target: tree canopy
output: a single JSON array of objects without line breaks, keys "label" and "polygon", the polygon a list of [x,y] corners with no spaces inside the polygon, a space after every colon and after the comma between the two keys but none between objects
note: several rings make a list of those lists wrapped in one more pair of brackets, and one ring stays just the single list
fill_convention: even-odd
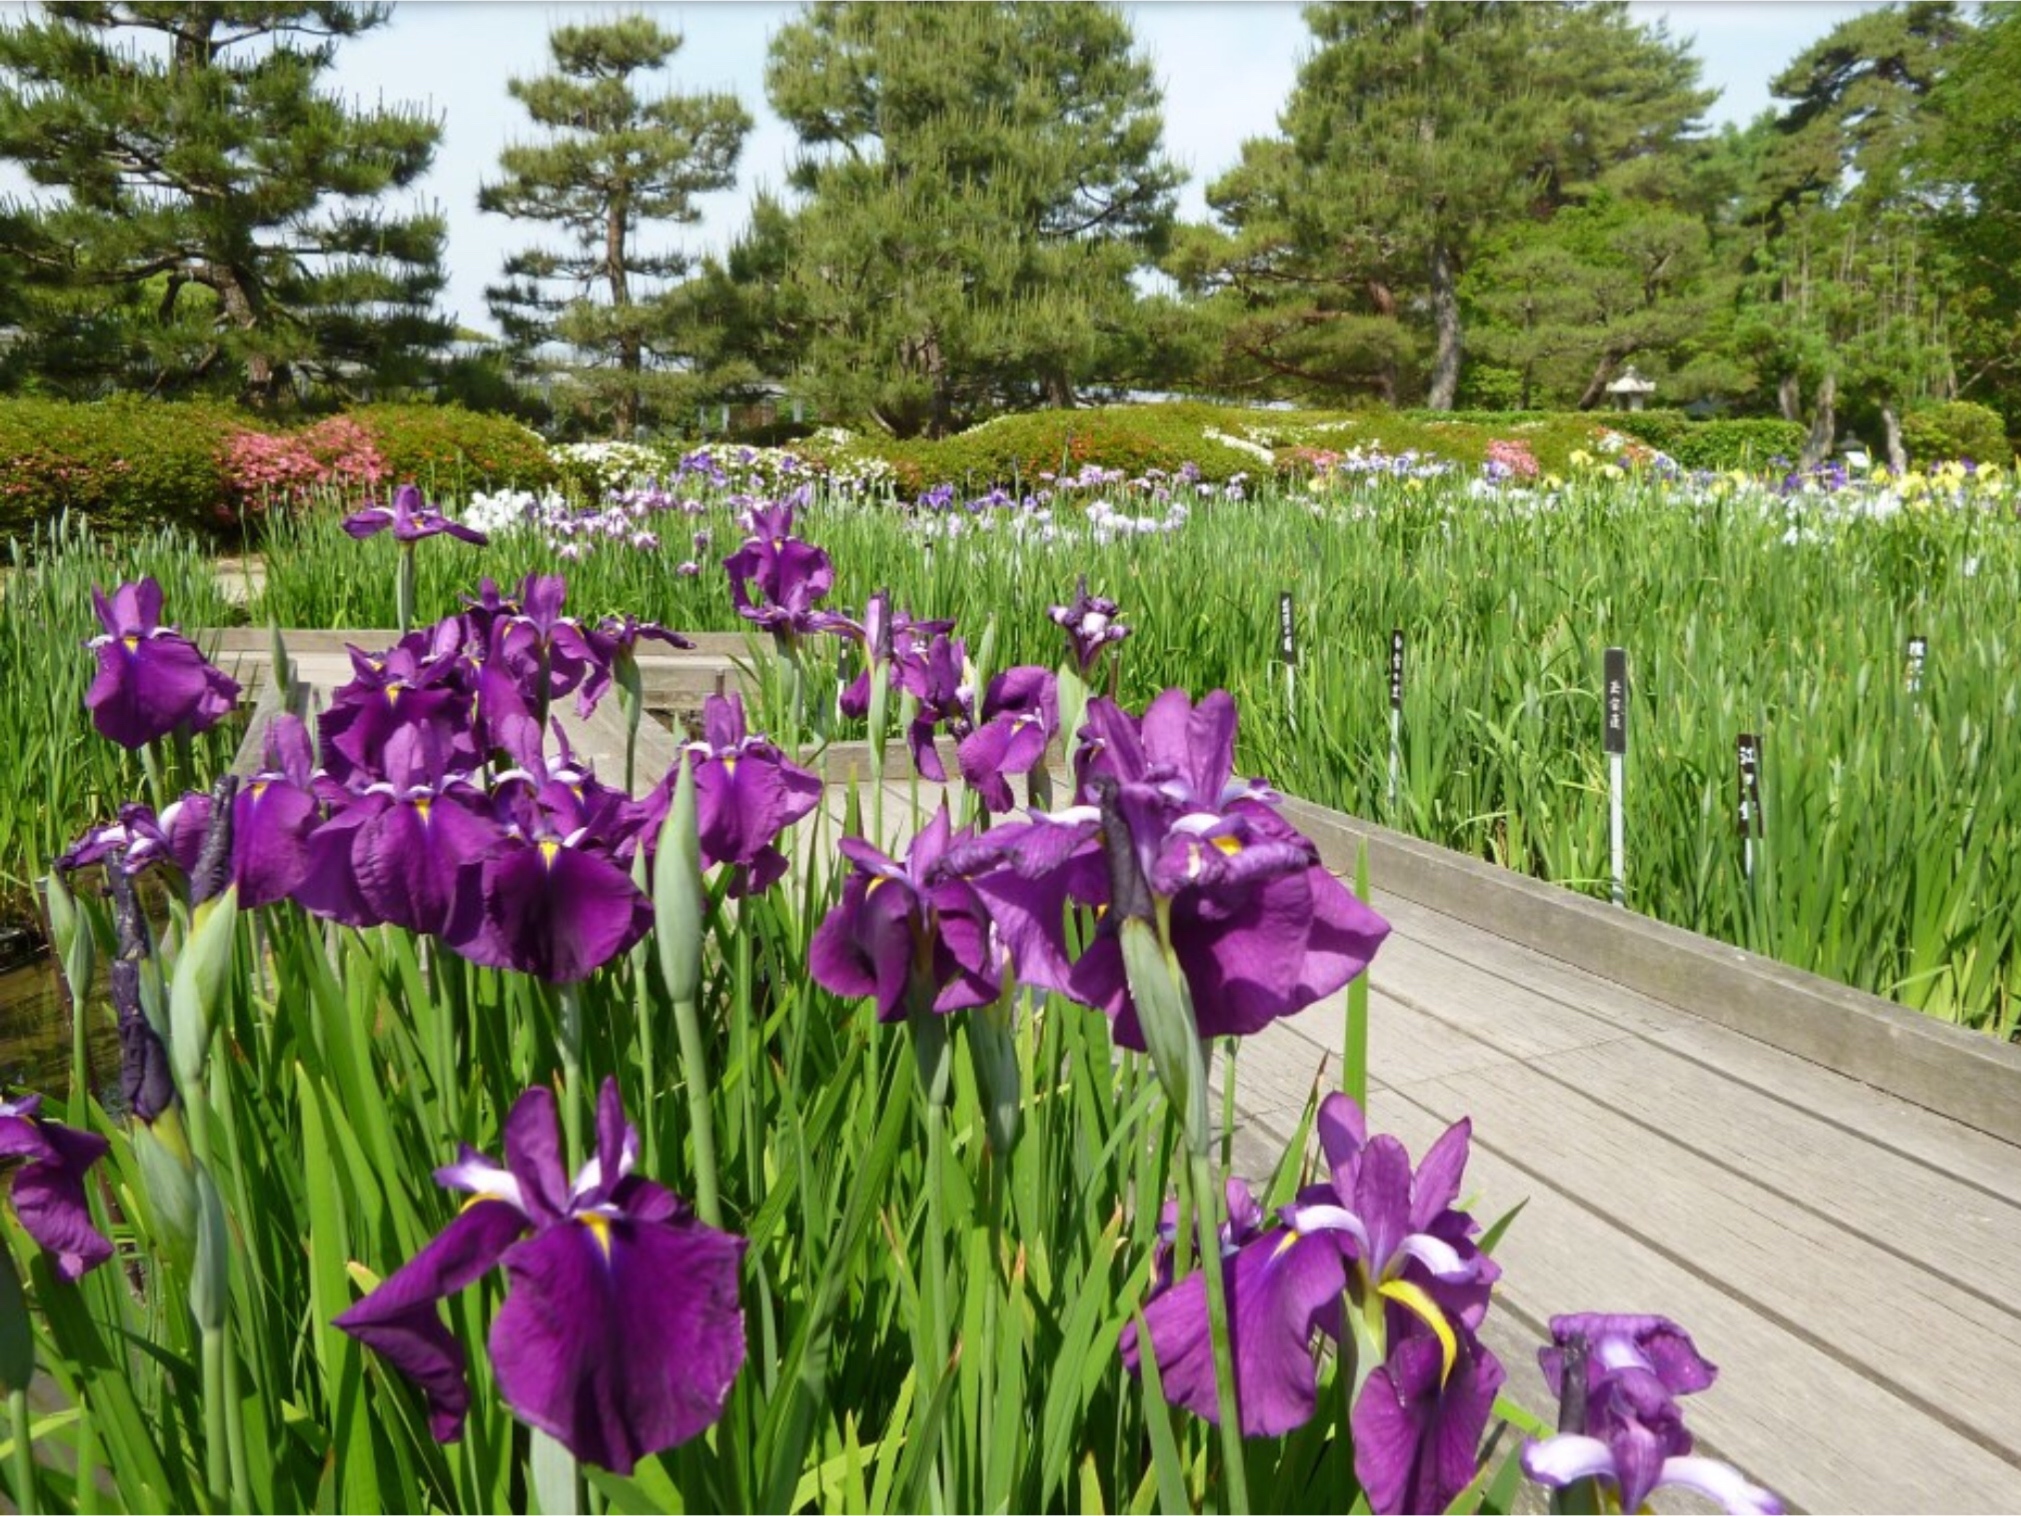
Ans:
[{"label": "tree canopy", "polygon": [[[644,252],[635,239],[648,224],[692,225],[700,219],[696,196],[734,186],[736,162],[752,120],[734,96],[718,93],[641,95],[635,77],[664,67],[683,41],[642,15],[601,22],[559,26],[549,37],[555,71],[537,78],[508,80],[507,90],[547,134],[544,142],[510,145],[500,154],[501,179],[482,186],[478,204],[489,213],[555,225],[571,240],[568,248],[536,247],[511,256],[505,266],[506,283],[487,290],[489,304],[508,340],[524,353],[562,342],[579,361],[546,365],[567,372],[591,413],[610,416],[619,437],[630,436],[651,401],[666,407],[691,401],[696,385],[682,327],[662,293],[666,284],[689,273],[691,260],[675,251]],[[649,357],[663,365],[649,373]]]},{"label": "tree canopy", "polygon": [[388,6],[327,3],[60,2],[0,31],[0,157],[18,164],[43,194],[0,211],[0,259],[22,271],[24,341],[48,373],[85,384],[120,383],[170,391],[222,381],[256,403],[272,404],[297,372],[335,383],[412,374],[421,352],[447,337],[434,306],[443,284],[444,221],[431,210],[389,211],[386,196],[415,186],[431,164],[441,127],[412,109],[356,107],[321,86],[342,42],[386,23]]}]

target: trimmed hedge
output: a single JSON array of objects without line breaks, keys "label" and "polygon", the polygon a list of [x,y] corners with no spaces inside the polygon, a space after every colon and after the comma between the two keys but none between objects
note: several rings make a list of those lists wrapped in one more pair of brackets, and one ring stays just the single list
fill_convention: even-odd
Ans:
[{"label": "trimmed hedge", "polygon": [[393,484],[416,482],[432,497],[438,489],[448,498],[462,499],[472,490],[512,487],[537,491],[560,480],[560,471],[540,436],[512,418],[475,413],[456,405],[377,404],[354,408],[345,413],[365,427],[388,468]]},{"label": "trimmed hedge", "polygon": [[1808,441],[1808,429],[1801,424],[1776,418],[1745,418],[1694,420],[1677,411],[1654,410],[1611,414],[1605,419],[1617,430],[1662,451],[1686,470],[1764,470],[1773,466],[1769,460],[1779,457],[1794,463]]},{"label": "trimmed hedge", "polygon": [[1155,468],[1172,473],[1191,461],[1204,479],[1221,483],[1239,473],[1265,471],[1269,466],[1255,455],[1208,439],[1203,433],[1211,427],[1235,432],[1240,421],[1255,421],[1259,414],[1185,402],[1151,406],[1120,406],[1004,415],[946,439],[872,442],[868,449],[892,464],[899,491],[914,494],[945,481],[979,493],[996,486],[1037,488],[1042,474],[1073,474],[1090,464],[1123,470],[1133,476]]},{"label": "trimmed hedge", "polygon": [[1969,459],[1979,463],[2006,464],[2013,455],[2001,415],[1987,407],[1970,402],[1956,401],[1923,406],[1905,415],[1902,425],[1904,447],[1912,464],[1919,467],[1946,461]]},{"label": "trimmed hedge", "polygon": [[88,520],[96,531],[120,534],[170,525],[211,532],[236,519],[222,461],[225,443],[245,419],[229,407],[200,402],[171,402],[124,396],[83,404],[41,399],[0,399],[0,537],[28,538],[36,525],[67,511]]},{"label": "trimmed hedge", "polygon": [[[28,398],[0,399],[0,539],[29,536],[35,526],[66,511],[89,521],[95,530],[114,535],[170,525],[201,532],[236,530],[242,504],[228,457],[234,436],[299,432],[227,405],[120,396],[87,404]],[[539,489],[558,480],[558,470],[542,439],[518,422],[449,406],[379,404],[350,411],[387,467],[387,487],[410,481],[459,500],[475,489],[511,486]]]}]

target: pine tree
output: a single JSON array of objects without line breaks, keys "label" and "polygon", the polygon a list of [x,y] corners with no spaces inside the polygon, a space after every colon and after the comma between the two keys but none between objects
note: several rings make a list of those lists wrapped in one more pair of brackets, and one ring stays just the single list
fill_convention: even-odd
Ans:
[{"label": "pine tree", "polygon": [[827,414],[868,416],[898,435],[941,434],[994,409],[1073,404],[1079,387],[1101,377],[1132,330],[1136,298],[1130,275],[1157,255],[1169,228],[1177,173],[1163,157],[1157,83],[1120,13],[1097,4],[902,5],[819,3],[774,36],[766,74],[767,96],[803,144],[793,183],[807,198],[791,224],[788,304],[805,327],[803,383]]},{"label": "pine tree", "polygon": [[478,205],[490,213],[552,223],[571,237],[572,249],[533,248],[507,259],[506,284],[486,290],[489,303],[509,340],[526,353],[548,342],[563,342],[583,360],[567,367],[591,411],[609,414],[619,437],[630,436],[651,405],[680,405],[693,393],[693,334],[664,297],[667,284],[688,274],[691,261],[682,254],[641,252],[634,240],[645,221],[691,225],[701,219],[696,196],[734,186],[736,161],[752,121],[735,97],[724,94],[640,95],[635,76],[662,68],[683,44],[679,36],[636,14],[607,22],[560,26],[549,37],[555,72],[506,86],[550,140],[509,146],[499,155],[503,179],[481,187]]},{"label": "pine tree", "polygon": [[1280,361],[1307,384],[1336,375],[1395,399],[1420,351],[1413,306],[1430,318],[1424,394],[1433,408],[1451,408],[1459,391],[1463,345],[1462,279],[1479,251],[1518,220],[1543,218],[1604,188],[1646,198],[1665,180],[1665,164],[1687,142],[1711,96],[1696,88],[1696,62],[1664,33],[1634,24],[1623,5],[1426,3],[1314,4],[1305,13],[1316,45],[1280,118],[1284,137],[1246,145],[1242,164],[1208,191],[1224,234],[1194,233],[1179,278],[1197,290],[1235,295],[1248,318],[1230,325],[1255,343],[1265,366]]},{"label": "pine tree", "polygon": [[33,295],[23,322],[34,365],[86,382],[144,383],[161,390],[227,382],[255,403],[273,404],[296,369],[344,385],[359,374],[391,383],[418,372],[420,355],[449,331],[434,313],[445,232],[439,215],[386,213],[378,203],[391,191],[412,187],[431,164],[440,126],[408,109],[358,109],[318,87],[341,42],[385,23],[386,5],[262,3],[64,3],[0,30],[0,157],[18,163],[37,187],[62,191],[0,212],[0,258],[21,269]]}]

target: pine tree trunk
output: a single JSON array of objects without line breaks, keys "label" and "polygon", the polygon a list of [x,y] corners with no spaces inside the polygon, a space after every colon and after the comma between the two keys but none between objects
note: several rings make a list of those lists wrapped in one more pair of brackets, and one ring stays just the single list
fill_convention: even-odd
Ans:
[{"label": "pine tree trunk", "polygon": [[1799,377],[1793,372],[1783,374],[1778,384],[1777,398],[1780,416],[1786,421],[1801,421],[1801,390]]},{"label": "pine tree trunk", "polygon": [[1461,320],[1457,289],[1457,274],[1450,248],[1442,240],[1433,244],[1430,268],[1430,295],[1435,329],[1436,343],[1427,404],[1429,409],[1443,411],[1454,409],[1461,366]]},{"label": "pine tree trunk", "polygon": [[1836,416],[1835,412],[1836,384],[1835,374],[1827,373],[1819,389],[1816,408],[1812,418],[1810,431],[1801,462],[1804,469],[1813,467],[1829,456],[1836,433]]},{"label": "pine tree trunk", "polygon": [[[638,332],[620,317],[617,339],[620,380],[613,421],[616,438],[624,441],[632,437],[639,418],[640,404],[638,377],[642,370],[642,350]],[[606,212],[605,276],[610,287],[613,309],[621,313],[631,307],[625,246],[629,207],[622,196],[614,196]]]},{"label": "pine tree trunk", "polygon": [[[1371,279],[1367,282],[1366,291],[1375,315],[1394,321],[1397,313],[1397,301],[1394,293],[1383,281]],[[1377,369],[1375,381],[1378,396],[1385,406],[1392,407],[1397,403],[1398,381],[1397,364],[1393,358],[1386,358]]]},{"label": "pine tree trunk", "polygon": [[1906,472],[1908,465],[1903,439],[1899,414],[1893,404],[1884,404],[1881,408],[1881,417],[1884,429],[1888,466],[1891,473],[1898,476]]}]

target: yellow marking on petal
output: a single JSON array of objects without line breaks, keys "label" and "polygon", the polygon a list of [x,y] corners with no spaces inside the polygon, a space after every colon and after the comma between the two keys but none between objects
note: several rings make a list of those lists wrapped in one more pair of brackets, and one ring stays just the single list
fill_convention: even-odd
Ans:
[{"label": "yellow marking on petal", "polygon": [[537,848],[544,866],[551,869],[560,850],[561,844],[553,839],[547,839],[537,843]]},{"label": "yellow marking on petal", "polygon": [[414,802],[415,809],[424,825],[428,823],[430,819],[432,800],[426,796],[417,798]]},{"label": "yellow marking on petal", "polygon": [[598,1212],[587,1212],[574,1217],[592,1233],[607,1262],[611,1255],[610,1225],[609,1218]]},{"label": "yellow marking on petal", "polygon": [[252,799],[256,804],[270,786],[270,781],[256,780],[249,786]]},{"label": "yellow marking on petal", "polygon": [[128,653],[137,653],[140,640],[137,636],[128,635],[120,639]]},{"label": "yellow marking on petal", "polygon": [[734,778],[735,771],[738,760],[735,755],[725,755],[722,760],[725,778]]},{"label": "yellow marking on petal", "polygon": [[1242,849],[1243,845],[1238,838],[1230,835],[1222,835],[1209,839],[1210,844],[1228,856],[1236,856]]},{"label": "yellow marking on petal", "polygon": [[383,690],[389,706],[396,706],[400,693],[407,687],[402,682],[397,680],[388,683]]},{"label": "yellow marking on petal", "polygon": [[1427,1324],[1440,1341],[1443,1357],[1441,1380],[1442,1389],[1456,1362],[1458,1351],[1455,1333],[1441,1309],[1420,1286],[1403,1278],[1385,1281],[1377,1287],[1377,1293],[1405,1307]]},{"label": "yellow marking on petal", "polygon": [[865,900],[869,897],[875,890],[889,882],[888,876],[880,875],[872,875],[865,889]]},{"label": "yellow marking on petal", "polygon": [[1272,1254],[1272,1258],[1280,1257],[1301,1239],[1301,1234],[1294,1229],[1287,1229],[1284,1237]]}]

